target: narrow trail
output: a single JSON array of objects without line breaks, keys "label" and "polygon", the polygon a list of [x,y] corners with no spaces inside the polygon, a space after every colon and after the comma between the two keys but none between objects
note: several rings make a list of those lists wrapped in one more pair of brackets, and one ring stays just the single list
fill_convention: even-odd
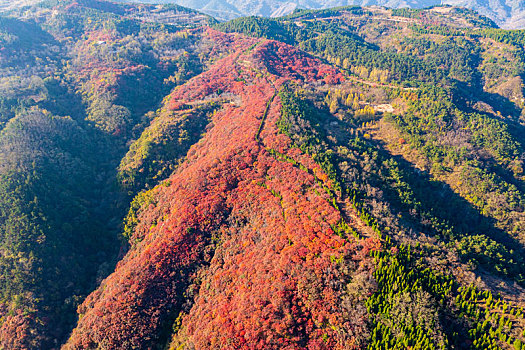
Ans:
[{"label": "narrow trail", "polygon": [[358,212],[348,200],[341,201],[339,200],[335,203],[339,206],[341,215],[348,225],[355,229],[360,235],[361,239],[372,237],[377,237],[377,235],[373,228],[365,224],[360,217]]},{"label": "narrow trail", "polygon": [[373,87],[385,87],[395,89],[400,89],[406,91],[414,91],[418,90],[417,88],[409,87],[402,87],[390,84],[383,84],[367,81],[360,78],[358,78],[354,76],[348,76],[349,80],[367,85]]},{"label": "narrow trail", "polygon": [[277,94],[277,92],[274,92],[274,93],[270,99],[268,101],[264,112],[262,117],[260,125],[256,133],[255,138],[258,143],[261,143],[260,136],[261,133],[264,127],[268,112]]}]

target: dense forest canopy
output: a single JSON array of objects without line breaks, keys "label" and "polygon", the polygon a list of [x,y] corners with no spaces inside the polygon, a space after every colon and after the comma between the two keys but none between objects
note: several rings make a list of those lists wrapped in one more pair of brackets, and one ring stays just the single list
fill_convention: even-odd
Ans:
[{"label": "dense forest canopy", "polygon": [[492,21],[470,10],[446,6],[415,10],[352,6],[321,10],[301,10],[280,18],[244,17],[220,23],[211,17],[177,5],[127,4],[98,0],[49,0],[9,7],[0,17],[0,349],[192,349],[229,348],[258,349],[525,349],[525,160],[524,32],[499,29]]}]

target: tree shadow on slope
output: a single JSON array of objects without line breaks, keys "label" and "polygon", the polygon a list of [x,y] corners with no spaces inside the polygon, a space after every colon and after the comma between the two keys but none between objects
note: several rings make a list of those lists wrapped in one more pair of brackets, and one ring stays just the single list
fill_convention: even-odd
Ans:
[{"label": "tree shadow on slope", "polygon": [[386,176],[378,175],[378,184],[383,190],[387,199],[396,209],[403,219],[418,230],[439,238],[449,245],[452,249],[456,249],[464,262],[480,266],[484,269],[505,278],[510,278],[518,282],[523,286],[524,282],[522,273],[523,261],[525,250],[521,244],[507,232],[497,227],[497,220],[481,214],[478,209],[458,194],[446,183],[431,179],[430,175],[416,168],[401,156],[391,155],[380,142],[374,142],[379,151],[380,157],[384,159],[381,170],[385,172]]},{"label": "tree shadow on slope", "polygon": [[[499,227],[496,219],[482,214],[476,207],[458,194],[446,183],[432,179],[428,173],[420,170],[401,156],[392,155],[381,140],[364,140],[357,129],[332,115],[326,110],[316,108],[316,121],[325,125],[318,137],[324,138],[337,155],[337,172],[339,177],[353,171],[356,175],[345,176],[346,186],[352,188],[356,182],[363,182],[376,189],[369,189],[367,185],[361,185],[363,199],[373,206],[382,201],[388,202],[393,210],[389,215],[399,217],[403,227],[409,232],[421,232],[437,238],[445,243],[448,249],[457,251],[464,262],[474,266],[479,266],[486,270],[503,278],[511,278],[524,286],[525,282],[522,273],[524,248],[517,239]],[[509,171],[496,164],[491,164],[491,170],[507,177],[512,177]],[[339,147],[347,145],[354,155],[350,157],[340,152]],[[383,218],[385,222],[393,222],[392,218]],[[352,164],[355,170],[348,170],[348,164]],[[377,189],[381,190],[383,195],[378,195]]]}]

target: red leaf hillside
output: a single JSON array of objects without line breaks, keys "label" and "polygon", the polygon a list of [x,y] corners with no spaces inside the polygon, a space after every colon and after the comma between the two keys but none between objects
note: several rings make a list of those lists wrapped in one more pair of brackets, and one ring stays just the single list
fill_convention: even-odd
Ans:
[{"label": "red leaf hillside", "polygon": [[[274,41],[242,39],[234,52],[220,60],[207,71],[174,91],[167,102],[174,109],[225,94],[240,98],[240,104],[227,104],[211,118],[213,126],[201,141],[190,149],[186,161],[166,183],[153,189],[154,203],[142,209],[131,241],[136,242],[117,268],[79,308],[80,320],[65,348],[72,349],[96,347],[117,348],[147,348],[155,344],[163,329],[179,317],[180,327],[173,337],[174,344],[203,349],[222,346],[241,348],[356,348],[365,333],[366,309],[361,304],[341,301],[348,275],[367,270],[364,248],[357,240],[345,240],[336,235],[332,229],[341,221],[341,214],[330,203],[330,198],[323,190],[323,183],[313,174],[321,172],[311,158],[291,147],[290,139],[278,132],[276,124],[280,116],[280,101],[276,94],[284,82],[291,79],[300,84],[311,82],[323,73],[333,81],[340,79],[335,71],[291,47]],[[307,168],[300,168],[275,156],[273,149],[296,159]],[[338,261],[347,261],[344,269]]]}]

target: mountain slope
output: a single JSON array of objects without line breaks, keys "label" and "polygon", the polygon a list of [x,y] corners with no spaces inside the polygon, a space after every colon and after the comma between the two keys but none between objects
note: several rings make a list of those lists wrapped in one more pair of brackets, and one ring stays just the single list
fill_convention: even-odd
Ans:
[{"label": "mountain slope", "polygon": [[[290,148],[290,141],[277,135],[280,103],[277,93],[285,81],[291,78],[306,83],[323,74],[334,83],[338,78],[335,72],[291,48],[276,42],[252,40],[210,32],[209,36],[235,45],[230,54],[216,63],[209,70],[172,93],[168,103],[177,109],[189,100],[193,104],[217,93],[241,100],[238,105],[227,104],[210,119],[213,126],[199,143],[191,149],[186,160],[166,183],[151,191],[153,206],[139,217],[139,223],[132,238],[135,243],[115,272],[80,308],[82,318],[66,348],[98,347],[102,344],[112,347],[148,347],[159,334],[166,321],[175,319],[193,303],[188,293],[196,293],[201,284],[210,286],[197,297],[189,319],[184,324],[185,336],[198,347],[215,347],[226,340],[247,347],[323,344],[321,335],[334,333],[328,326],[314,325],[322,317],[336,317],[338,295],[345,289],[343,284],[324,290],[323,295],[335,293],[331,300],[303,293],[326,280],[351,273],[335,270],[327,274],[322,271],[330,266],[329,256],[348,259],[366,260],[368,250],[333,235],[330,225],[337,225],[341,216],[330,204],[328,194],[323,194],[323,173],[313,161]],[[355,336],[348,334],[328,343],[345,347],[355,343]],[[263,329],[254,326],[260,313],[274,315]],[[274,339],[260,343],[257,333],[275,332]],[[308,169],[303,170],[286,161],[287,157],[294,157]],[[359,324],[347,324],[348,331],[364,334]],[[231,321],[231,330],[215,317],[214,312]],[[290,318],[288,322],[301,317],[300,325],[283,324],[282,316]],[[263,287],[264,281],[275,278],[280,281]],[[128,326],[121,323],[122,318],[129,320]],[[187,294],[188,300],[179,298]],[[132,311],[140,304],[138,312]]]},{"label": "mountain slope", "polygon": [[[142,11],[137,7],[118,5],[97,1],[51,1],[23,9],[23,18],[16,18],[16,8],[10,17],[0,17],[2,48],[0,54],[0,78],[2,87],[0,131],[0,222],[0,270],[0,348],[52,348],[64,341],[74,324],[77,304],[111,271],[116,261],[120,244],[117,233],[127,205],[127,198],[116,185],[117,167],[126,150],[126,143],[133,133],[134,126],[140,128],[142,115],[162,100],[156,94],[166,89],[163,80],[169,78],[174,70],[184,76],[173,53],[173,39],[184,46],[191,46],[191,39],[175,38],[167,33],[156,33],[139,19]],[[192,21],[206,21],[206,16],[179,9],[181,27]],[[152,7],[147,19],[177,14],[173,8],[164,10]],[[149,43],[156,39],[160,40],[153,49]]]},{"label": "mountain slope", "polygon": [[463,7],[476,11],[480,14],[491,19],[502,28],[515,29],[525,28],[525,10],[519,1],[511,0],[488,1],[476,0],[465,1],[461,0],[414,0],[410,1],[394,0],[373,0],[359,1],[337,0],[320,0],[312,1],[308,0],[294,1],[276,0],[254,1],[217,0],[209,1],[177,0],[163,0],[164,4],[170,2],[202,11],[220,19],[227,20],[240,16],[248,16],[252,15],[270,17],[275,17],[287,15],[298,9],[323,9],[341,6],[380,6],[390,8],[407,8],[420,9],[435,6],[447,5],[457,7]]},{"label": "mountain slope", "polygon": [[[218,27],[290,41],[343,66],[343,58],[348,54],[344,68],[362,75],[334,88],[341,76],[297,50],[274,41],[247,39],[208,31],[203,40],[219,43],[221,58],[205,72],[173,91],[159,114],[197,116],[191,111],[203,103],[223,105],[209,117],[205,136],[190,149],[185,160],[166,181],[141,196],[128,217],[131,249],[114,272],[79,310],[82,318],[65,348],[96,347],[105,344],[145,347],[161,346],[171,338],[171,348],[216,348],[226,343],[233,348],[343,348],[378,347],[403,341],[407,345],[430,344],[437,348],[502,346],[502,338],[520,345],[523,322],[520,307],[501,313],[496,305],[507,303],[483,288],[496,288],[510,300],[522,306],[522,234],[513,234],[508,221],[491,210],[492,203],[484,206],[489,219],[478,214],[477,202],[461,191],[447,190],[438,170],[432,171],[433,180],[411,169],[406,159],[397,160],[378,141],[407,144],[426,141],[404,133],[412,119],[439,125],[444,136],[458,128],[471,128],[473,153],[455,161],[468,168],[469,158],[489,151],[503,167],[518,166],[520,144],[494,121],[471,113],[460,112],[444,91],[424,87],[427,81],[447,89],[461,82],[473,89],[484,89],[473,65],[460,49],[468,43],[441,46],[418,59],[382,51],[335,28],[355,28],[366,35],[366,27],[354,27],[363,12],[346,18],[345,11],[310,14],[330,17],[331,21],[310,22],[309,15],[293,17],[294,25],[248,18]],[[374,115],[378,98],[397,113],[400,135],[388,140],[375,128]],[[479,133],[500,133],[499,139],[511,137],[501,154],[495,143],[474,146]],[[513,185],[494,178],[496,188],[485,193],[509,195]],[[505,321],[509,317],[509,328],[504,331],[482,320],[496,314]],[[465,26],[465,17],[441,16],[451,30]],[[439,50],[453,50],[458,65],[441,64]],[[382,73],[396,92],[382,95],[379,83]],[[472,98],[459,88],[450,93],[458,100]],[[480,175],[463,173],[463,181],[478,181]],[[412,81],[417,87],[398,89],[396,83]],[[517,207],[504,209],[520,218],[522,210]],[[473,276],[466,265],[475,263],[480,267]],[[400,242],[420,242],[412,250]],[[372,64],[375,73],[358,64]],[[408,314],[418,315],[417,321],[406,318]],[[379,215],[379,222],[372,218],[371,211]],[[376,26],[362,16],[365,25]],[[477,278],[477,287],[467,285]],[[342,23],[332,22],[338,14]],[[417,135],[426,130],[420,124]],[[342,24],[354,20],[352,27]],[[397,68],[386,71],[391,63]],[[121,318],[132,320],[124,325]],[[395,39],[395,25],[390,34]]]},{"label": "mountain slope", "polygon": [[525,103],[522,79],[525,69],[523,33],[494,28],[493,22],[469,10],[445,7],[422,10],[349,7],[316,11],[303,11],[278,19],[248,17],[221,24],[192,10],[172,5],[129,5],[96,0],[47,1],[0,17],[0,220],[0,348],[43,349],[215,348],[372,349],[402,348],[467,349],[524,349],[525,181],[523,174]]}]

